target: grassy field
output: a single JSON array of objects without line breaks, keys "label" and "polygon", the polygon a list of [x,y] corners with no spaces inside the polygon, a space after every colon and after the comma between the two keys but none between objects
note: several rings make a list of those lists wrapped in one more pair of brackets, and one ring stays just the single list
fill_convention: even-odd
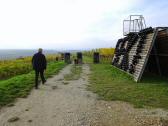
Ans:
[{"label": "grassy field", "polygon": [[88,56],[83,56],[83,62],[86,63],[90,64],[93,63],[93,58],[92,58]]},{"label": "grassy field", "polygon": [[[84,58],[88,61],[89,58],[88,57],[93,57],[94,53],[94,52],[98,52],[100,57],[100,62],[103,63],[111,63],[112,59],[114,54],[115,48],[97,48],[99,49],[94,49],[87,51],[85,51],[83,52],[84,56],[87,56],[85,57]],[[92,62],[93,64],[93,60],[92,59],[94,58],[90,58],[89,62],[92,61],[91,64]]]},{"label": "grassy field", "polygon": [[136,107],[145,107],[143,106],[154,107],[164,108],[168,109],[168,79],[154,76],[145,76],[142,81],[143,82],[138,83],[134,82],[132,77],[131,77],[127,74],[122,72],[116,68],[109,64],[90,64],[92,73],[90,76],[90,84],[88,88],[88,89],[96,93],[100,96],[101,99],[110,100],[118,100],[127,102],[131,103]]},{"label": "grassy field", "polygon": [[[30,90],[34,87],[34,71],[32,71],[26,74],[18,75],[9,79],[5,80],[1,80],[0,83],[0,106],[6,105],[7,104],[15,100],[16,98],[21,97],[25,97],[29,94]],[[53,75],[54,74],[59,72],[65,65],[65,63],[63,62],[50,62],[49,64],[48,62],[48,67],[46,72],[45,75],[47,78]]]},{"label": "grassy field", "polygon": [[[31,71],[32,71],[32,65],[31,60],[32,62],[32,57],[25,57],[20,59],[4,60],[0,60],[0,80],[3,80],[8,79],[17,75],[20,75],[28,73]],[[47,61],[47,62],[51,62],[56,60],[55,59],[57,55],[58,54],[53,55],[55,54],[51,55],[46,55]]]}]

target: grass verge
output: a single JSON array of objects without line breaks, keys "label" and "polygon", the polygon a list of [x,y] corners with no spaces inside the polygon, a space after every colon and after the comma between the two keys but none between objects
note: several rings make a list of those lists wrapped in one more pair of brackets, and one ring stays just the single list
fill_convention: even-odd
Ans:
[{"label": "grass verge", "polygon": [[78,80],[80,77],[80,75],[82,71],[82,66],[80,65],[73,65],[71,68],[71,72],[70,73],[65,75],[64,78],[66,81],[74,80]]},{"label": "grass verge", "polygon": [[93,63],[93,58],[85,55],[83,57],[83,62],[86,63],[90,64]]},{"label": "grass verge", "polygon": [[[0,106],[6,105],[7,104],[15,100],[16,98],[21,97],[26,97],[29,93],[32,88],[33,86],[34,88],[34,71],[29,72],[31,73],[16,76],[7,80],[0,81]],[[45,74],[46,78],[47,78],[53,75],[54,74],[59,72],[65,65],[65,63],[63,62],[50,62],[48,65],[48,67]]]},{"label": "grass verge", "polygon": [[92,91],[98,94],[102,99],[107,100],[118,100],[132,103],[135,107],[142,107],[146,106],[160,108],[164,108],[168,109],[168,79],[154,76],[145,76],[142,81],[143,82],[138,83],[134,82],[132,78],[128,74],[124,73],[112,66],[108,64],[91,64],[91,69],[92,73],[90,76],[90,84],[88,88]]}]

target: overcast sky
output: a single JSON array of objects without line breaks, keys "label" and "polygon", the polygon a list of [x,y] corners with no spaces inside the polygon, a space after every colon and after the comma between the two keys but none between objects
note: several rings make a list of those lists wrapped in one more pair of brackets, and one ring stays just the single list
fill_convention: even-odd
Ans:
[{"label": "overcast sky", "polygon": [[123,36],[122,27],[122,21],[127,18],[131,14],[141,14],[145,17],[147,26],[168,26],[168,0],[102,0],[0,0],[0,49],[35,49],[40,47],[46,49],[84,49],[104,47],[115,47],[117,40]]}]

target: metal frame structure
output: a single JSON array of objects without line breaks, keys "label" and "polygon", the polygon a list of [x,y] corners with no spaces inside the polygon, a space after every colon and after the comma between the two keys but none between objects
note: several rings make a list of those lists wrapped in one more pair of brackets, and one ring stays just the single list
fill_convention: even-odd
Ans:
[{"label": "metal frame structure", "polygon": [[[145,19],[144,19],[143,15],[131,15],[130,14],[129,19],[123,20],[123,35],[125,36],[131,32],[135,32],[133,33],[138,32],[141,30],[145,29],[146,27]],[[127,26],[129,28],[124,28]],[[126,24],[127,23],[129,24]]]}]

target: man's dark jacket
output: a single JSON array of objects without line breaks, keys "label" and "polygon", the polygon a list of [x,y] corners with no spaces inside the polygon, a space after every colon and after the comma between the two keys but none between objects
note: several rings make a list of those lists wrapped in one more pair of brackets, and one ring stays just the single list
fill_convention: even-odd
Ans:
[{"label": "man's dark jacket", "polygon": [[46,69],[47,65],[47,62],[45,56],[41,53],[39,52],[35,54],[34,55],[32,59],[32,61],[33,69],[37,71],[44,71],[42,70]]}]

